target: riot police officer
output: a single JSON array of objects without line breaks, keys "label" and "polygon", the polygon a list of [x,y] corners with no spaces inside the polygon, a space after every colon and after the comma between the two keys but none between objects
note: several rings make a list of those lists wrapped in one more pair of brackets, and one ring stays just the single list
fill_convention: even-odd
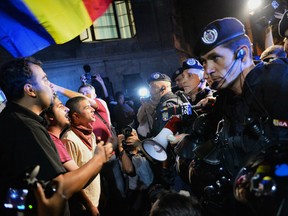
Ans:
[{"label": "riot police officer", "polygon": [[[228,17],[213,21],[204,28],[195,47],[195,52],[202,60],[205,73],[212,82],[211,86],[219,92],[214,111],[209,115],[214,122],[223,119],[215,144],[217,148],[217,156],[228,173],[232,183],[240,168],[244,165],[251,156],[272,145],[276,141],[279,143],[287,141],[288,137],[288,107],[287,103],[283,103],[283,99],[288,97],[288,63],[287,59],[276,59],[268,63],[260,63],[255,66],[253,60],[251,42],[249,38],[245,33],[244,25],[237,18]],[[225,208],[224,215],[232,215],[242,214],[240,209],[235,211],[234,207],[237,203],[231,208]],[[232,188],[226,194],[226,199],[229,200]]]}]

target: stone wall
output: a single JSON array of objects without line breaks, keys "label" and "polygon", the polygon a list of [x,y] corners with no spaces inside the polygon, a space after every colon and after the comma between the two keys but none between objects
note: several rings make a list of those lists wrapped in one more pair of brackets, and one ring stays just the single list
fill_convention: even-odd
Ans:
[{"label": "stone wall", "polygon": [[[76,91],[81,84],[80,77],[84,72],[83,67],[84,64],[89,64],[92,70],[92,74],[99,73],[103,78],[107,78],[112,84],[114,92],[119,91],[124,91],[129,95],[134,94],[135,89],[125,89],[124,80],[125,75],[138,74],[142,80],[142,86],[147,86],[146,81],[150,74],[156,71],[159,71],[171,75],[178,66],[179,60],[177,55],[174,49],[167,49],[163,50],[158,50],[138,53],[103,57],[101,58],[66,59],[65,60],[43,61],[43,67],[48,76],[50,81],[62,86]],[[63,102],[67,100],[66,98],[60,97]]]}]

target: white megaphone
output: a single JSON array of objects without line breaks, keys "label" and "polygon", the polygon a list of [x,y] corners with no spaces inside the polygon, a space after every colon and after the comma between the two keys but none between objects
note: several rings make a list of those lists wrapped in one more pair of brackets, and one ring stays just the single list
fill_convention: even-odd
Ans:
[{"label": "white megaphone", "polygon": [[147,154],[153,159],[159,161],[164,161],[168,158],[167,157],[166,149],[168,145],[169,137],[174,135],[177,131],[177,124],[182,121],[177,117],[175,116],[171,118],[160,132],[158,135],[151,139],[147,139],[143,140],[142,145],[142,147],[146,154]]}]

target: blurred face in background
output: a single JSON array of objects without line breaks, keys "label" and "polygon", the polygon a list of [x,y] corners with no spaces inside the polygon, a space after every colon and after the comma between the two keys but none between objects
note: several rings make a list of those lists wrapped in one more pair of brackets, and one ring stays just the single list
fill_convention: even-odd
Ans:
[{"label": "blurred face in background", "polygon": [[125,100],[124,95],[121,94],[121,96],[120,94],[117,100],[118,103],[120,104],[124,104]]},{"label": "blurred face in background", "polygon": [[288,56],[288,39],[286,36],[284,40],[283,39],[284,45],[283,43],[284,49]]},{"label": "blurred face in background", "polygon": [[150,82],[149,86],[150,96],[151,94],[151,99],[156,102],[159,103],[160,99],[162,95],[161,87],[162,89],[163,85],[165,87],[164,83],[161,81],[153,81],[155,82]]},{"label": "blurred face in background", "polygon": [[90,86],[87,86],[83,87],[79,89],[79,93],[80,93],[88,97],[88,98],[95,99],[97,96],[94,88],[88,87]]},{"label": "blurred face in background", "polygon": [[180,75],[179,75],[175,78],[175,82],[177,86],[181,89],[183,88],[182,83],[182,81],[183,77],[181,73]]}]

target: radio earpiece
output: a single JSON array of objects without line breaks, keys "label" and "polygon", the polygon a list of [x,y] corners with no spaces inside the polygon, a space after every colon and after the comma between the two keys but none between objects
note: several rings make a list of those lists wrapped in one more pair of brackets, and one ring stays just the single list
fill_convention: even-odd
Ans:
[{"label": "radio earpiece", "polygon": [[219,84],[222,80],[223,84],[222,82],[222,86],[225,81],[226,83],[226,78],[229,76],[233,69],[238,59],[241,61],[242,61],[246,54],[245,50],[242,48],[240,48],[235,54],[235,59],[232,64],[223,77],[218,81],[214,81],[212,84],[211,88],[213,89],[217,89]]},{"label": "radio earpiece", "polygon": [[242,49],[240,49],[237,51],[235,59],[240,59],[242,62],[243,59],[246,54],[245,50],[241,48]]}]

